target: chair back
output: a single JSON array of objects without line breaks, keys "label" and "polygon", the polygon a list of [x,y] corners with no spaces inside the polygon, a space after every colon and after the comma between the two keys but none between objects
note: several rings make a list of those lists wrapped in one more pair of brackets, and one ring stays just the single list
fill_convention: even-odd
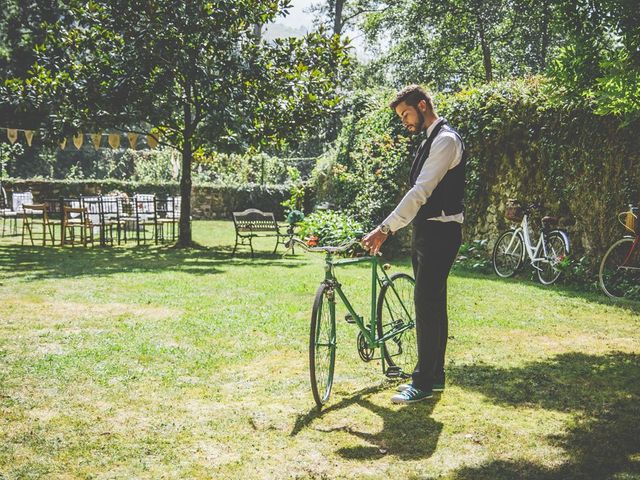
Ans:
[{"label": "chair back", "polygon": [[151,194],[135,194],[133,197],[136,216],[143,216],[149,218],[155,216],[156,213],[155,202],[156,204],[155,195]]},{"label": "chair back", "polygon": [[12,210],[15,212],[22,212],[23,210],[22,206],[25,204],[33,205],[33,194],[29,190],[25,192],[14,192],[12,195]]},{"label": "chair back", "polygon": [[96,196],[82,196],[81,199],[81,206],[85,209],[89,219],[91,223],[96,225],[102,223],[102,202],[100,197]]},{"label": "chair back", "polygon": [[168,214],[169,218],[178,219],[180,218],[181,206],[181,196],[171,196],[167,198]]}]

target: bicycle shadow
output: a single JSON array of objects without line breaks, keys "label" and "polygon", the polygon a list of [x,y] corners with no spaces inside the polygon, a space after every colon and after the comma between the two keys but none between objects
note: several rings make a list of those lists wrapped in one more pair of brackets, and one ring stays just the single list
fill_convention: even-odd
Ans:
[{"label": "bicycle shadow", "polygon": [[357,430],[348,426],[343,426],[320,430],[327,433],[341,431],[346,432],[370,444],[339,448],[336,453],[346,459],[353,460],[372,460],[391,455],[403,460],[425,459],[431,457],[435,451],[444,425],[430,417],[440,397],[437,393],[434,398],[412,405],[397,407],[386,407],[375,403],[367,398],[372,395],[389,389],[388,383],[359,390],[356,394],[320,411],[315,407],[306,414],[298,416],[290,436],[294,436],[317,420],[329,413],[355,405],[369,410],[379,416],[383,422],[383,428],[375,433]]}]

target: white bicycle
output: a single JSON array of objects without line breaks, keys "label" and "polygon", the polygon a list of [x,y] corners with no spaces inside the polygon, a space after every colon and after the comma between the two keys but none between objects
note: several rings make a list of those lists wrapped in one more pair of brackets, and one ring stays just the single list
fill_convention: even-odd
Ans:
[{"label": "white bicycle", "polygon": [[561,264],[569,254],[569,239],[566,232],[557,228],[558,218],[548,216],[542,217],[542,229],[537,244],[533,245],[529,228],[528,218],[532,211],[541,209],[540,205],[534,204],[524,207],[518,201],[510,200],[507,204],[506,218],[515,222],[520,222],[520,226],[501,233],[496,242],[493,250],[492,261],[494,270],[499,277],[509,278],[524,267],[525,254],[529,259],[531,266],[536,270],[539,281],[546,286],[552,284],[562,275]]}]

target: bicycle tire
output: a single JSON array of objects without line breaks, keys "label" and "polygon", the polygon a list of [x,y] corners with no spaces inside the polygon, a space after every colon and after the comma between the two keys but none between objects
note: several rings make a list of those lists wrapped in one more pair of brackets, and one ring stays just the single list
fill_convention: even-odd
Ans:
[{"label": "bicycle tire", "polygon": [[544,263],[537,271],[537,275],[540,282],[545,285],[550,285],[556,282],[562,273],[561,269],[556,268],[557,263],[558,264],[568,256],[569,252],[569,246],[560,231],[552,231],[547,235],[546,242],[546,246],[548,253],[549,261]]},{"label": "bicycle tire", "polygon": [[[599,284],[604,293],[611,298],[623,298],[629,296],[632,289],[640,290],[640,248],[636,248],[630,258],[626,259],[634,242],[634,237],[625,237],[612,244],[603,257],[599,270]],[[620,270],[620,266],[627,259],[627,265],[638,270]]]},{"label": "bicycle tire", "polygon": [[335,303],[332,288],[323,283],[318,288],[313,306],[311,318],[309,344],[309,365],[311,388],[316,405],[320,408],[328,401],[332,389],[335,363],[336,340]]},{"label": "bicycle tire", "polygon": [[382,286],[378,297],[377,312],[377,328],[378,338],[382,338],[394,328],[401,326],[406,322],[413,322],[413,326],[396,336],[388,340],[383,348],[385,360],[389,366],[398,367],[404,372],[404,377],[408,377],[414,369],[417,362],[417,343],[415,325],[415,315],[414,292],[415,281],[411,276],[403,273],[396,273],[390,277],[390,281]]},{"label": "bicycle tire", "polygon": [[[494,271],[497,275],[503,278],[508,278],[513,276],[521,268],[524,258],[524,243],[520,234],[515,230],[511,229],[502,233],[498,238],[494,246],[492,257],[492,263]],[[511,250],[507,252],[514,235],[517,237],[515,245],[511,245]]]}]

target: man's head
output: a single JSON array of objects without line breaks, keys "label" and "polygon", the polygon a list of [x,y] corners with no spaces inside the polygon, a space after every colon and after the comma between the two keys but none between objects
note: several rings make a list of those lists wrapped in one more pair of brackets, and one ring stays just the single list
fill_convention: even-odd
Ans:
[{"label": "man's head", "polygon": [[398,92],[395,99],[389,104],[390,108],[396,112],[405,127],[409,132],[414,134],[418,133],[432,123],[437,117],[435,114],[431,97],[427,93],[420,85],[409,85]]}]

